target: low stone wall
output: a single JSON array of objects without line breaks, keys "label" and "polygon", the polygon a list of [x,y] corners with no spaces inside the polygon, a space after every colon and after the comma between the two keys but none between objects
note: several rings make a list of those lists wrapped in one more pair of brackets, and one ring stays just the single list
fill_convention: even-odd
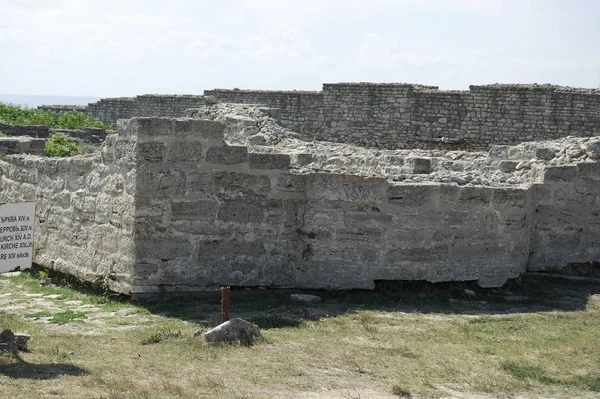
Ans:
[{"label": "low stone wall", "polygon": [[107,134],[107,130],[99,128],[83,128],[79,129],[51,129],[52,134],[61,134],[66,136],[71,139],[76,141],[81,142],[92,144],[101,144],[106,138]]},{"label": "low stone wall", "polygon": [[0,163],[0,202],[4,203],[28,201],[36,201],[36,207],[34,261],[52,268],[86,280],[101,283],[118,292],[129,292],[133,274],[134,244],[134,205],[131,180],[134,173],[129,166],[119,159],[124,149],[113,135],[107,141],[103,155],[80,156],[71,158],[47,158],[24,155],[13,155],[6,157],[6,162]]},{"label": "low stone wall", "polygon": [[0,137],[0,154],[6,155],[19,154],[27,154],[43,156],[45,153],[45,140],[43,139],[24,137]]},{"label": "low stone wall", "polygon": [[38,138],[47,138],[50,132],[50,128],[48,126],[40,125],[9,125],[0,123],[0,132],[8,136],[26,136]]},{"label": "low stone wall", "polygon": [[[206,120],[154,118],[135,118],[119,122],[119,134],[108,136],[102,155],[57,160],[11,155],[2,166],[0,202],[38,201],[36,228],[37,261],[89,280],[104,278],[114,290],[140,297],[171,292],[187,292],[216,289],[223,285],[334,289],[373,288],[375,280],[478,281],[481,286],[498,286],[528,269],[559,268],[570,262],[600,261],[600,244],[593,238],[598,236],[600,193],[597,160],[559,166],[539,166],[539,182],[493,187],[450,183],[389,181],[385,178],[333,173],[297,173],[306,160],[300,153],[284,153],[282,148],[231,146],[224,141],[225,124]],[[519,154],[509,148],[497,149],[493,155],[517,164]]]}]

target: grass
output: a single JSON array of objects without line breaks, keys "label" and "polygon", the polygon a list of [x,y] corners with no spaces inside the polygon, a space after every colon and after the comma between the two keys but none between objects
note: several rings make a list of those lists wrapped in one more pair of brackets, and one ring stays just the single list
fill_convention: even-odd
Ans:
[{"label": "grass", "polygon": [[114,129],[114,126],[105,124],[82,113],[74,111],[58,113],[26,108],[16,105],[8,104],[0,102],[0,123],[12,125],[44,125],[52,128],[69,129],[75,129],[85,127],[93,127],[109,129]]},{"label": "grass", "polygon": [[[1,293],[28,294],[31,307],[38,309],[24,318],[27,308],[25,299],[10,313],[0,310],[0,326],[32,334],[29,353],[22,354],[23,364],[11,358],[0,358],[0,397],[23,398],[50,397],[103,398],[271,398],[275,397],[338,398],[395,398],[464,397],[503,398],[518,397],[585,398],[600,397],[600,341],[596,337],[600,327],[600,307],[596,298],[588,295],[600,291],[599,287],[567,287],[576,290],[589,302],[580,310],[562,310],[542,293],[561,286],[540,286],[539,292],[530,287],[524,289],[533,300],[521,308],[485,296],[486,305],[479,303],[487,291],[478,291],[478,299],[451,305],[444,298],[377,294],[373,293],[322,293],[323,302],[313,305],[299,305],[288,300],[290,295],[271,291],[232,291],[232,317],[242,317],[258,323],[265,339],[250,348],[237,345],[211,346],[193,335],[207,323],[214,325],[219,313],[219,298],[211,297],[141,304],[107,298],[96,292],[83,290],[75,284],[53,287],[40,285],[35,273],[24,273],[19,276],[0,277]],[[90,325],[83,320],[100,312],[115,312],[106,323]],[[55,295],[50,312],[38,310],[47,295]],[[79,310],[65,307],[76,300],[99,309]],[[144,317],[153,317],[151,324],[141,322]],[[124,309],[131,310],[129,317],[118,312]],[[49,318],[66,323],[46,322]]]}]

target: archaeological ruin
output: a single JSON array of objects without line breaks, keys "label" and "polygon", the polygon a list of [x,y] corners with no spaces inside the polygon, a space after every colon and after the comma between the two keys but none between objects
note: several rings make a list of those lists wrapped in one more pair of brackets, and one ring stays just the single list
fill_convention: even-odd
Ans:
[{"label": "archaeological ruin", "polygon": [[434,87],[406,84],[326,83],[320,92],[287,91],[206,90],[203,96],[169,96],[147,95],[131,98],[105,99],[80,109],[86,114],[117,125],[117,132],[106,136],[100,152],[67,158],[52,158],[31,154],[8,154],[0,165],[0,203],[36,201],[35,262],[89,281],[105,284],[110,290],[140,298],[166,293],[187,293],[217,289],[223,285],[315,289],[372,289],[378,280],[477,281],[482,287],[497,287],[527,271],[560,270],[577,263],[600,263],[600,91],[545,85],[501,85],[471,86],[470,91],[441,91]]}]

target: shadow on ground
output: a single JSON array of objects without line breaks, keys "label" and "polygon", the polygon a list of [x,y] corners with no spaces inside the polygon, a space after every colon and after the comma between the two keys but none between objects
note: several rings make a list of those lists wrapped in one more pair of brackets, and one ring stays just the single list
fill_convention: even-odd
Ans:
[{"label": "shadow on ground", "polygon": [[[545,274],[528,274],[508,282],[504,287],[495,289],[484,289],[471,282],[457,282],[445,283],[378,281],[374,291],[355,290],[349,291],[311,291],[231,288],[231,317],[240,317],[256,323],[263,329],[289,327],[300,327],[307,321],[367,310],[420,313],[484,315],[495,315],[542,312],[555,310],[564,311],[574,311],[585,310],[591,295],[600,294],[600,279],[589,278],[576,281]],[[220,293],[205,293],[199,296],[180,298],[166,298],[139,304],[152,313],[198,323],[208,328],[220,324]],[[300,292],[321,296],[322,301],[310,304],[292,302],[290,294]]]},{"label": "shadow on ground", "polygon": [[19,363],[0,364],[0,375],[4,375],[10,378],[17,379],[44,380],[52,379],[67,375],[70,376],[81,376],[89,374],[87,370],[71,364],[63,363],[33,364],[34,363],[19,362]]}]

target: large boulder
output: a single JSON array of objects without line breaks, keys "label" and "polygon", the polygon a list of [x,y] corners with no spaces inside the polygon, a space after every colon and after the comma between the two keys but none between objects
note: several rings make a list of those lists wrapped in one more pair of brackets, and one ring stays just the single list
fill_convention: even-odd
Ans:
[{"label": "large boulder", "polygon": [[229,343],[238,342],[243,345],[248,346],[252,345],[255,341],[261,337],[260,330],[258,326],[245,320],[237,318],[234,318],[208,331],[199,334],[209,343]]}]

